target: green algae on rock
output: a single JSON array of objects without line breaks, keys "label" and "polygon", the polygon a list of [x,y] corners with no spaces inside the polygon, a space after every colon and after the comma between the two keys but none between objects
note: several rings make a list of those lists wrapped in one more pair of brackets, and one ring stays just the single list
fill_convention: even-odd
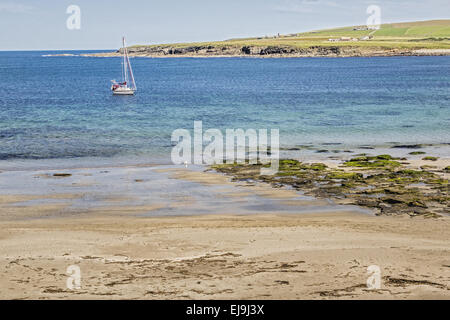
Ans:
[{"label": "green algae on rock", "polygon": [[308,164],[292,159],[283,159],[279,161],[279,172],[272,176],[264,176],[260,174],[261,167],[269,165],[241,163],[214,165],[209,168],[231,176],[233,181],[247,181],[253,183],[257,181],[268,183],[277,188],[285,186],[289,186],[306,194],[321,198],[330,198],[339,204],[353,204],[374,209],[377,215],[391,215],[406,214],[412,216],[437,217],[450,213],[449,181],[440,175],[450,171],[448,166],[439,174],[422,169],[418,170],[407,168],[390,155],[367,156],[361,155],[342,163],[342,169],[331,168],[322,163],[314,163]]},{"label": "green algae on rock", "polygon": [[420,151],[415,151],[408,153],[411,155],[419,155],[426,154],[426,152]]},{"label": "green algae on rock", "polygon": [[397,167],[401,165],[398,161],[395,161],[393,157],[389,155],[380,155],[376,156],[361,156],[353,158],[343,163],[343,165],[347,167],[359,167],[376,168]]},{"label": "green algae on rock", "polygon": [[438,157],[429,156],[425,156],[427,157],[422,158],[422,160],[435,161],[439,160],[438,159]]}]

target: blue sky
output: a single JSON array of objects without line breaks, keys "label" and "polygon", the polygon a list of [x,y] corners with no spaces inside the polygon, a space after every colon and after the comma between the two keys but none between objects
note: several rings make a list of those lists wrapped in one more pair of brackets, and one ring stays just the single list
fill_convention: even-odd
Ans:
[{"label": "blue sky", "polygon": [[[283,34],[335,27],[365,24],[367,17],[366,8],[373,4],[381,6],[381,23],[435,19],[447,19],[450,11],[450,0],[444,0],[373,0],[217,0],[131,0],[127,1],[107,0],[0,0],[0,50],[79,49],[113,49],[119,47],[121,36],[126,35],[129,44],[140,44],[224,40],[229,38]],[[66,26],[66,21],[69,16],[66,12],[67,7],[72,4],[81,7],[81,28],[77,30],[69,30]]]}]

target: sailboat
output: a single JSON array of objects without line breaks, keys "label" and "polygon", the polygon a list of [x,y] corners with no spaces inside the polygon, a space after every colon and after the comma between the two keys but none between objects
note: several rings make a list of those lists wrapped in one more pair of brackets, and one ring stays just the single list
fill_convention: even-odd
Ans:
[{"label": "sailboat", "polygon": [[125,37],[122,38],[123,45],[123,49],[122,72],[122,82],[116,82],[115,80],[111,80],[112,84],[111,89],[114,95],[134,95],[137,90],[132,69],[128,55],[128,52],[125,43]]}]

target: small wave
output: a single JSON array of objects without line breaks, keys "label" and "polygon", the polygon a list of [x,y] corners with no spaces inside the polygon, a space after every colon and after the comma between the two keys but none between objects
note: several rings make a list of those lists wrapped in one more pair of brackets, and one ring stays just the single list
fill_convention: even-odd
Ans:
[{"label": "small wave", "polygon": [[58,152],[36,153],[31,152],[25,153],[0,153],[0,160],[36,160],[55,159],[88,158],[93,157],[110,158],[124,153],[118,150],[90,150],[88,151],[82,151],[64,152],[66,153]]},{"label": "small wave", "polygon": [[79,55],[73,54],[47,54],[45,55],[40,55],[43,57],[68,57],[77,56]]}]

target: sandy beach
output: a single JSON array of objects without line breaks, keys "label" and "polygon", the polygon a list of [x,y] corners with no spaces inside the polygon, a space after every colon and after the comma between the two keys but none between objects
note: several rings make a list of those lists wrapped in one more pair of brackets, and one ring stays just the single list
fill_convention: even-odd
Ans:
[{"label": "sandy beach", "polygon": [[[337,206],[328,201],[300,196],[292,190],[275,189],[263,184],[245,186],[232,182],[223,175],[191,169],[142,166],[138,167],[5,172],[0,175],[11,182],[8,195],[3,189],[0,201],[0,228],[1,299],[390,299],[450,299],[450,217],[431,218],[400,216],[389,217],[379,216],[352,206]],[[67,286],[67,267],[77,265],[81,272],[81,288],[70,290]],[[366,283],[369,276],[367,268],[372,265],[380,266],[381,289],[370,290]],[[154,189],[145,188],[146,183],[154,184],[158,175],[165,175],[165,180],[175,184],[159,184],[162,193],[151,196]],[[7,173],[21,179],[19,194]],[[189,188],[190,197],[174,187]],[[115,180],[114,190],[105,190],[106,186]],[[28,179],[34,179],[27,188],[23,187]],[[255,205],[250,208],[243,205],[252,201]],[[140,194],[141,185],[147,191]]]}]

